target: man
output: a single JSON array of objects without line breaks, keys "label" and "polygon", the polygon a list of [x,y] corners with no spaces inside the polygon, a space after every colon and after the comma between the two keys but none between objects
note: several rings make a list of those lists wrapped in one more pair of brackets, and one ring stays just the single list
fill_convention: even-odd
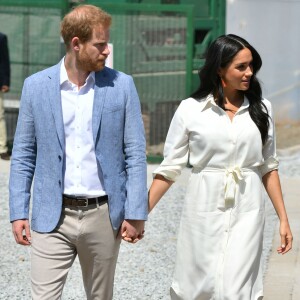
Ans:
[{"label": "man", "polygon": [[1,159],[5,160],[9,160],[10,158],[7,147],[7,136],[5,120],[4,112],[3,93],[9,92],[10,80],[10,64],[8,47],[7,42],[7,36],[0,32],[0,155]]},{"label": "man", "polygon": [[[31,245],[31,275],[33,299],[59,299],[69,270],[77,254],[80,262],[87,299],[112,299],[113,281],[121,236],[124,240],[134,243],[143,238],[144,222],[147,217],[146,158],[144,132],[138,96],[131,77],[122,73],[105,67],[105,60],[109,54],[108,45],[111,16],[93,5],[83,5],[77,7],[65,16],[61,25],[61,33],[66,46],[66,57],[57,65],[33,75],[25,80],[21,100],[19,117],[14,142],[11,166],[10,183],[10,215],[13,233],[17,243],[23,245]],[[34,179],[31,228],[31,235],[28,221],[30,192],[33,175]]]}]

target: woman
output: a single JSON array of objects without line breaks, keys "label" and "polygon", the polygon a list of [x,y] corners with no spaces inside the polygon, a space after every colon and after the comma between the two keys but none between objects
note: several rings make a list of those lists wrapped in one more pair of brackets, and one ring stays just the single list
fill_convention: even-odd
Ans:
[{"label": "woman", "polygon": [[189,163],[192,167],[178,237],[176,265],[171,290],[171,299],[200,300],[253,300],[262,299],[263,294],[261,262],[263,240],[264,218],[264,205],[262,189],[263,184],[272,202],[280,220],[281,246],[276,250],[283,255],[290,250],[292,245],[292,236],[283,200],[278,173],[278,162],[276,154],[274,123],[270,101],[262,98],[260,84],[255,76],[262,64],[259,54],[247,41],[235,35],[229,34],[217,38],[209,47],[205,63],[199,74],[201,84],[197,91],[189,98],[181,102],[174,116],[170,126],[164,149],[165,159],[154,172],[154,179],[149,192],[149,212],[156,204],[180,174],[182,169]]}]

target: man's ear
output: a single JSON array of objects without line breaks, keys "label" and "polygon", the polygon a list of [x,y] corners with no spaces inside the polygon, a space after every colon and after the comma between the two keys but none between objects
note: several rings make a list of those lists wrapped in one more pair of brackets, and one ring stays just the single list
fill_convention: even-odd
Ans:
[{"label": "man's ear", "polygon": [[71,41],[71,48],[76,51],[79,51],[80,47],[80,41],[78,37],[73,37]]}]

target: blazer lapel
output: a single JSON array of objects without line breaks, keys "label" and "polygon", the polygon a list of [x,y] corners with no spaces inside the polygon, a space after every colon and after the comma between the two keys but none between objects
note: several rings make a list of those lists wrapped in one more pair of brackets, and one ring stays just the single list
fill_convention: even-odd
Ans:
[{"label": "blazer lapel", "polygon": [[95,82],[94,97],[93,110],[92,123],[93,137],[94,143],[96,146],[97,139],[97,135],[101,125],[101,121],[103,108],[105,101],[108,82],[108,78],[105,69],[103,71],[95,73]]},{"label": "blazer lapel", "polygon": [[60,66],[62,61],[54,67],[53,72],[49,73],[48,78],[49,76],[48,92],[51,109],[54,119],[57,135],[62,149],[66,148],[65,147],[65,138],[64,129],[63,118],[61,101],[60,82]]}]

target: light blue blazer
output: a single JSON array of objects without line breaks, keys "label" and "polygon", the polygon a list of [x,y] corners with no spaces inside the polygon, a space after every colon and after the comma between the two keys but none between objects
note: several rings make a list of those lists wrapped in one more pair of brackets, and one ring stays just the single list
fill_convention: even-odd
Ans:
[{"label": "light blue blazer", "polygon": [[[29,212],[32,182],[34,177],[32,201],[31,227],[34,231],[43,232],[51,232],[57,225],[60,218],[62,207],[62,196],[64,188],[64,167],[65,140],[60,91],[60,63],[52,67],[35,74],[25,80],[20,103],[20,107],[12,154],[9,186],[10,194],[10,221],[21,219],[29,219]],[[104,187],[109,199],[109,210],[112,226],[117,230],[124,219],[146,220],[148,208],[147,200],[145,139],[139,99],[131,76],[106,67],[101,71],[95,74],[95,90],[92,123],[92,127],[95,150],[98,166],[102,169],[104,181]]]}]

